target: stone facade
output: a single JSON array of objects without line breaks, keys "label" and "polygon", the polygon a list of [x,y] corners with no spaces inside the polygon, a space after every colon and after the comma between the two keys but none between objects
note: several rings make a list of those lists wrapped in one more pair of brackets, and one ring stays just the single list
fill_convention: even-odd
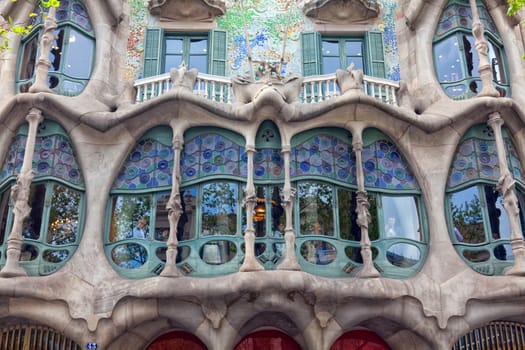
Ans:
[{"label": "stone facade", "polygon": [[[342,71],[337,74],[344,94],[316,104],[301,101],[300,56],[291,57],[288,77],[246,81],[233,74],[246,65],[238,48],[228,57],[236,102],[232,104],[211,101],[192,92],[197,73],[182,67],[171,72],[172,88],[163,95],[135,104],[136,89],[132,86],[141,69],[144,28],[149,24],[167,22],[165,28],[210,28],[218,25],[239,29],[225,20],[236,4],[220,1],[110,1],[84,0],[96,37],[95,64],[88,84],[82,93],[71,98],[40,90],[17,94],[15,89],[20,37],[11,37],[12,50],[2,52],[0,64],[0,160],[4,163],[19,126],[28,123],[36,128],[41,118],[58,123],[69,136],[85,183],[84,223],[78,248],[59,270],[47,276],[27,276],[16,262],[20,254],[21,236],[15,225],[6,245],[10,259],[0,273],[0,318],[5,325],[38,324],[50,327],[80,344],[97,343],[99,349],[143,349],[158,336],[171,330],[183,330],[197,336],[210,350],[231,349],[248,334],[263,328],[277,329],[293,337],[304,350],[327,350],[342,333],[363,327],[376,333],[394,349],[450,349],[462,335],[493,320],[508,320],[525,323],[523,239],[520,231],[510,235],[515,261],[501,276],[485,276],[471,269],[453,246],[447,218],[446,188],[452,161],[463,135],[474,125],[487,124],[495,131],[503,125],[512,140],[521,164],[525,164],[525,63],[520,57],[525,48],[518,18],[507,18],[505,1],[489,0],[484,2],[503,40],[512,95],[508,97],[479,96],[457,102],[446,96],[435,75],[432,42],[438,20],[447,2],[443,0],[391,1],[320,1],[290,2],[294,8],[320,14],[324,29],[336,24],[340,30],[357,25],[372,29],[389,22],[395,34],[387,59],[388,77],[400,81],[395,104],[386,103],[361,92],[362,72]],[[390,137],[406,159],[419,185],[427,223],[427,249],[421,269],[409,278],[382,278],[366,258],[371,243],[361,241],[364,273],[344,278],[332,278],[306,273],[295,260],[294,239],[297,230],[290,218],[286,228],[287,256],[276,270],[264,271],[250,247],[255,242],[248,223],[245,236],[246,254],[238,273],[203,278],[184,274],[175,265],[178,241],[173,235],[180,213],[178,191],[172,190],[168,206],[171,227],[165,271],[156,277],[133,279],[122,277],[111,264],[105,249],[108,197],[125,160],[141,136],[156,126],[169,126],[173,132],[173,150],[180,155],[185,131],[201,126],[231,130],[245,137],[247,153],[254,148],[257,129],[267,119],[279,128],[283,153],[289,153],[292,136],[312,128],[331,127],[351,131],[356,151],[364,129],[374,127]],[[35,0],[4,2],[1,14],[22,22],[34,8]],[[330,25],[330,17],[346,4],[365,13],[348,25],[339,17]],[[300,12],[293,31],[315,28],[315,20]],[[499,187],[504,193],[512,193],[514,179],[503,171]],[[246,208],[253,208],[255,192],[247,183]],[[18,218],[20,227],[27,197],[11,196],[20,203]],[[511,221],[516,203],[510,194],[504,196]],[[294,190],[285,186],[284,191],[284,199],[293,202]],[[177,190],[180,174],[174,169],[173,186]],[[27,190],[27,178],[20,177],[19,188]],[[361,217],[362,230],[367,227],[366,210]],[[201,18],[205,8],[209,16]]]}]

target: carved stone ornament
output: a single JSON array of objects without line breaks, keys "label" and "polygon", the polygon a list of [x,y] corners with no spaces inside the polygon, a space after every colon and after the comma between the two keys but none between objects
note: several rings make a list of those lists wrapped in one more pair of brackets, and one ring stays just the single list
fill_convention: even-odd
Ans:
[{"label": "carved stone ornament", "polygon": [[361,0],[306,0],[303,9],[303,13],[307,16],[315,19],[319,22],[322,22],[336,24],[347,24],[364,22],[370,19],[377,18],[380,12],[380,6],[375,1]]},{"label": "carved stone ornament", "polygon": [[224,0],[148,0],[148,9],[152,15],[159,16],[163,19],[182,21],[212,21],[215,17],[223,15],[226,9],[226,4]]}]

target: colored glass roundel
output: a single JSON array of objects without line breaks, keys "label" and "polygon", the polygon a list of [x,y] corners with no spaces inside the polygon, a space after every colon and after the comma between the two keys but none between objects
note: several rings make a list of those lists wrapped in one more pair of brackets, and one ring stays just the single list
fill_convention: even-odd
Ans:
[{"label": "colored glass roundel", "polygon": [[246,155],[243,147],[220,134],[210,133],[199,135],[190,140],[185,142],[184,150],[182,155],[181,168],[181,175],[182,181],[189,181],[199,179],[208,176],[225,175],[245,177],[247,173],[247,168]]},{"label": "colored glass roundel", "polygon": [[406,161],[402,157],[396,146],[392,142],[385,140],[379,140],[363,148],[362,157],[365,181],[365,186],[369,187],[390,189],[407,190],[415,190],[419,188],[414,176],[411,172]]},{"label": "colored glass roundel", "polygon": [[292,148],[291,171],[291,176],[316,176],[329,177],[347,183],[356,184],[355,171],[355,158],[351,151],[351,145],[335,137],[327,134],[314,136]]},{"label": "colored glass roundel", "polygon": [[[459,146],[453,161],[452,166],[451,174],[448,181],[448,187],[453,188],[473,180],[483,179],[482,180],[498,181],[500,174],[500,170],[499,163],[495,141],[475,138],[470,138],[463,141]],[[506,146],[508,157],[507,163],[511,169],[513,177],[519,181],[524,182],[523,175],[519,159],[514,148],[508,139],[504,139]]]},{"label": "colored glass roundel", "polygon": [[[76,161],[71,144],[67,138],[62,135],[57,134],[46,136],[40,136],[36,138],[33,160],[33,168],[35,171],[35,178],[46,176],[50,176],[62,179],[69,183],[82,186],[83,182],[78,163]],[[18,135],[12,144],[8,152],[6,161],[1,173],[0,178],[2,180],[12,176],[16,176],[20,171],[23,161],[27,137],[23,135]]]},{"label": "colored glass roundel", "polygon": [[[68,21],[74,23],[91,34],[93,34],[93,27],[90,20],[86,9],[82,2],[78,0],[61,0],[59,6],[56,11],[56,20],[59,25],[63,22]],[[42,11],[38,7],[35,12],[37,14],[31,18],[31,24],[35,27],[43,22]],[[49,9],[45,9],[46,13]]]},{"label": "colored glass roundel", "polygon": [[173,151],[171,147],[163,144],[151,138],[145,138],[138,142],[136,146],[129,155],[116,180],[113,188],[122,189],[143,189],[155,187],[171,186],[172,182],[173,161]]}]

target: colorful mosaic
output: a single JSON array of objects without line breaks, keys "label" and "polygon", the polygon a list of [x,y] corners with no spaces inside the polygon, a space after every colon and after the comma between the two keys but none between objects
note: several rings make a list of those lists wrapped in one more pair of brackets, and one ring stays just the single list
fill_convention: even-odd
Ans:
[{"label": "colorful mosaic", "polygon": [[356,185],[355,157],[351,150],[351,145],[331,135],[319,135],[313,137],[298,145],[292,148],[291,165],[291,177],[302,176],[317,176],[328,177],[349,184]]},{"label": "colorful mosaic", "polygon": [[[451,174],[448,181],[448,188],[452,188],[461,185],[470,181],[482,179],[482,180],[499,181],[500,173],[499,161],[495,141],[475,138],[470,138],[465,140],[461,143],[455,156],[452,166]],[[509,140],[505,139],[506,146],[509,158],[508,163],[514,177],[523,182],[522,171],[518,156]]]},{"label": "colorful mosaic", "polygon": [[[60,5],[57,9],[56,14],[56,20],[59,25],[60,22],[69,21],[75,23],[88,32],[93,35],[93,28],[87,12],[84,6],[81,1],[77,0],[61,0]],[[32,17],[31,23],[34,27],[44,22],[41,9],[37,8],[35,12],[37,15]],[[46,13],[48,10],[46,8]]]},{"label": "colorful mosaic", "polygon": [[[35,179],[46,176],[59,178],[72,184],[83,186],[83,181],[79,167],[74,156],[72,147],[68,139],[61,135],[50,135],[36,138],[35,150],[33,158],[33,168],[35,171]],[[15,140],[11,146],[5,163],[1,173],[1,181],[9,177],[18,175],[22,166],[25,150],[26,136],[19,135]]]},{"label": "colorful mosaic", "polygon": [[362,158],[365,182],[365,187],[370,187],[387,189],[410,190],[417,190],[419,187],[414,176],[408,166],[408,164],[402,157],[396,146],[392,142],[385,140],[379,140],[363,148],[362,154]]},{"label": "colorful mosaic", "polygon": [[[440,37],[449,31],[458,28],[466,29],[470,33],[472,29],[472,15],[470,7],[468,3],[464,4],[465,5],[453,4],[449,5],[443,12],[438,24],[436,31],[436,37]],[[478,6],[480,20],[486,30],[495,35],[497,35],[497,30],[487,10],[482,6]]]},{"label": "colorful mosaic", "polygon": [[[284,64],[281,71],[283,75],[302,72],[300,38],[301,32],[313,30],[312,20],[304,16],[302,9],[304,1],[300,0],[243,0],[244,17],[238,1],[227,1],[227,10],[224,16],[217,18],[217,28],[228,31],[227,51],[228,51],[226,76],[249,74],[250,68],[248,62],[248,46],[252,54],[253,61],[268,61],[279,62],[284,53]],[[142,0],[130,0],[131,15],[130,30],[128,41],[126,79],[133,80],[139,77],[142,65],[144,49],[144,32],[149,20],[147,10]],[[395,30],[395,13],[397,6],[397,0],[382,0],[381,5],[381,17],[377,19],[373,29],[383,32],[384,43],[385,67],[388,79],[398,81],[400,78]],[[245,21],[249,39],[248,45],[245,33]]]},{"label": "colorful mosaic", "polygon": [[114,189],[142,189],[156,187],[171,186],[174,160],[174,154],[172,148],[150,138],[146,138],[139,141],[128,157],[113,186]]},{"label": "colorful mosaic", "polygon": [[226,175],[243,177],[247,177],[247,163],[246,154],[243,147],[221,135],[213,133],[202,134],[186,142],[184,148],[181,161],[181,177],[183,182],[198,179],[208,176]]}]

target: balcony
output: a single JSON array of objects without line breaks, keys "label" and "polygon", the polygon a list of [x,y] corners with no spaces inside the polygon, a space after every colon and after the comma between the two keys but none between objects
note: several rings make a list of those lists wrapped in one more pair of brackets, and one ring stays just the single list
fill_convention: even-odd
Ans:
[{"label": "balcony", "polygon": [[[304,77],[302,81],[300,96],[300,101],[307,104],[314,104],[324,102],[341,96],[341,90],[335,73],[325,75]],[[209,75],[199,72],[196,77],[193,87],[193,93],[208,100],[226,104],[234,104],[236,100],[234,92],[232,88],[232,80],[227,77]],[[173,88],[173,82],[170,73],[167,73],[157,76],[136,80],[134,86],[136,94],[135,103],[142,103],[163,95]],[[393,105],[399,105],[396,96],[396,92],[399,88],[398,82],[364,75],[360,86],[363,93],[386,104]]]}]

